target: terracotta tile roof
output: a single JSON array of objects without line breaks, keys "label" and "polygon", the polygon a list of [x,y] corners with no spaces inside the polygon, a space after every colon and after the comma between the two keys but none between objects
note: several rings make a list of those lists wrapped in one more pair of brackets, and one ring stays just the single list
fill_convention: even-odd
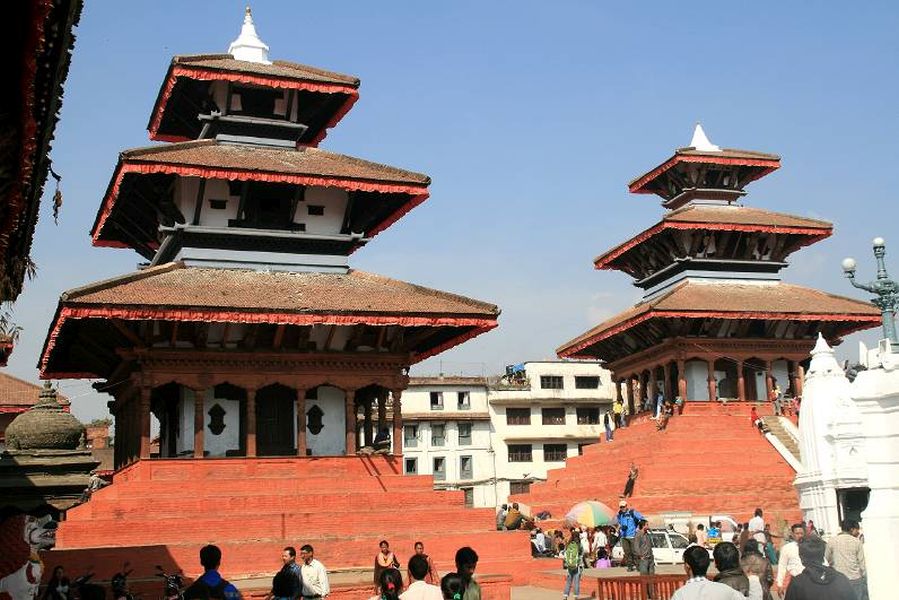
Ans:
[{"label": "terracotta tile roof", "polygon": [[182,263],[171,263],[69,291],[61,295],[64,306],[93,305],[147,307],[163,307],[169,309],[221,309],[225,310],[348,315],[371,314],[461,315],[494,318],[500,313],[496,305],[352,269],[347,274],[310,272],[300,273],[185,267]]},{"label": "terracotta tile roof", "polygon": [[219,143],[215,140],[202,140],[127,150],[121,153],[120,162],[137,163],[153,163],[190,166],[227,170],[342,178],[424,186],[430,185],[430,178],[426,175],[315,148],[286,149],[253,147],[234,144]]},{"label": "terracotta tile roof", "polygon": [[278,60],[269,65],[251,62],[236,60],[229,54],[207,54],[205,55],[185,55],[175,56],[172,61],[172,65],[218,70],[230,72],[247,73],[272,77],[348,85],[359,87],[360,80],[356,77],[301,64]]},{"label": "terracotta tile roof", "polygon": [[744,183],[748,183],[766,175],[780,167],[780,156],[766,153],[744,150],[726,148],[716,152],[697,151],[691,147],[677,149],[672,157],[645,173],[631,180],[628,185],[630,193],[656,193],[649,184],[655,180],[661,175],[678,164],[687,163],[730,165],[753,168],[757,171]]},{"label": "terracotta tile roof", "polygon": [[587,332],[561,346],[557,351],[560,356],[568,356],[587,346],[626,330],[637,323],[650,318],[718,318],[722,319],[775,318],[803,320],[862,321],[875,325],[880,322],[880,311],[870,303],[832,294],[806,287],[779,282],[768,284],[764,283],[706,282],[685,281],[677,285],[670,291],[649,301],[638,304],[601,323]]},{"label": "terracotta tile roof", "polygon": [[779,155],[748,150],[723,148],[719,151],[710,152],[697,150],[691,147],[680,148],[675,151],[675,155],[688,156],[706,156],[711,157],[734,158],[757,159],[778,161],[782,158]]},{"label": "terracotta tile roof", "polygon": [[698,230],[703,229],[753,231],[768,232],[809,236],[808,243],[812,243],[831,235],[833,226],[830,222],[738,205],[723,206],[715,205],[689,205],[667,213],[660,222],[643,231],[594,259],[594,264],[597,269],[608,268],[615,259],[649,239],[668,229],[679,229]]},{"label": "terracotta tile roof", "polygon": [[813,228],[832,229],[832,224],[825,221],[744,206],[734,205],[727,206],[711,205],[691,205],[669,212],[664,216],[663,221],[693,223],[701,224],[712,223],[747,225],[757,225],[771,227],[804,228]]},{"label": "terracotta tile roof", "polygon": [[[4,372],[0,372],[0,407],[20,407],[27,408],[34,405],[38,402],[41,389],[41,385],[25,381]],[[62,404],[68,404],[69,402],[62,393],[57,395]]]}]

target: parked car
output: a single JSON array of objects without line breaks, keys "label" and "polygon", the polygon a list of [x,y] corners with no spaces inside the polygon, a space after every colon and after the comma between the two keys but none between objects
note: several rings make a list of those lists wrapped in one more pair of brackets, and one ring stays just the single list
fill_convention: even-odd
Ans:
[{"label": "parked car", "polygon": [[[686,536],[673,530],[659,529],[650,529],[648,534],[653,545],[653,554],[656,564],[683,564],[683,552],[690,545]],[[620,539],[612,549],[612,562],[618,564],[622,564],[624,557]],[[709,553],[711,559],[711,550]]]}]

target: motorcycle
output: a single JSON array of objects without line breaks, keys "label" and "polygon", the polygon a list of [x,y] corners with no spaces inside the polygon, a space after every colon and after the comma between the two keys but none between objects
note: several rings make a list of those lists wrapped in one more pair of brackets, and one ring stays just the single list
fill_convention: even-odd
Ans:
[{"label": "motorcycle", "polygon": [[90,570],[88,572],[74,579],[72,585],[74,592],[74,600],[105,600],[105,590],[102,586],[89,582],[94,575]]},{"label": "motorcycle", "polygon": [[125,562],[121,571],[115,574],[111,579],[111,588],[112,600],[135,600],[134,595],[128,590],[127,577],[132,573],[133,569],[128,569],[129,563]]},{"label": "motorcycle", "polygon": [[164,600],[183,600],[184,596],[184,583],[181,571],[171,574],[166,573],[162,566],[156,564],[157,576],[164,578]]}]

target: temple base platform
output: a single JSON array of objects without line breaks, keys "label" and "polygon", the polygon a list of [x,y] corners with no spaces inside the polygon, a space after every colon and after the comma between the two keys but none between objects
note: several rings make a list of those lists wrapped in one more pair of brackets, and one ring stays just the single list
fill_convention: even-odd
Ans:
[{"label": "temple base platform", "polygon": [[629,505],[647,517],[669,512],[692,513],[697,516],[730,515],[740,522],[748,521],[756,507],[762,507],[773,532],[779,536],[782,519],[791,524],[802,517],[794,484],[795,471],[750,421],[751,406],[755,405],[760,416],[772,415],[771,405],[742,402],[687,402],[682,414],[671,417],[665,431],[657,431],[655,421],[646,414],[634,416],[629,426],[615,431],[614,440],[584,447],[583,455],[569,458],[565,467],[549,471],[547,481],[533,484],[529,492],[509,499],[527,505],[533,513],[549,510],[557,523],[575,503],[586,500],[599,500],[615,510],[624,490],[631,462],[637,466],[639,473]]},{"label": "temple base platform", "polygon": [[[513,583],[527,583],[528,566],[531,562],[528,532],[496,532],[494,510],[464,508],[463,491],[434,491],[432,477],[402,475],[402,457],[376,456],[190,459],[155,459],[138,461],[116,472],[113,484],[96,492],[88,502],[69,510],[59,528],[56,549],[43,554],[47,573],[59,563],[76,576],[92,568],[98,580],[107,580],[129,560],[133,582],[152,581],[156,565],[194,577],[202,572],[198,558],[200,547],[212,543],[223,549],[222,575],[233,580],[272,576],[280,567],[280,553],[285,546],[313,545],[316,557],[331,570],[371,569],[380,539],[387,539],[405,567],[416,541],[422,541],[441,574],[454,570],[454,554],[459,547],[472,546],[480,555],[479,575],[511,575],[512,579],[497,579],[496,587],[507,590]],[[148,592],[160,586],[157,579]]]}]

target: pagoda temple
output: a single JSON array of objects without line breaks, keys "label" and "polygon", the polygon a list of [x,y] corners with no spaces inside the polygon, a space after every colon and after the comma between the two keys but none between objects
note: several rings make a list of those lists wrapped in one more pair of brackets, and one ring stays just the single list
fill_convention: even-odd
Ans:
[{"label": "pagoda temple", "polygon": [[742,205],[746,185],[780,168],[780,156],[752,151],[721,148],[711,142],[698,124],[689,147],[677,149],[672,157],[629,183],[630,193],[657,195],[667,210],[661,221],[594,259],[595,268],[625,271],[645,293],[641,302],[561,346],[557,351],[562,358],[602,358],[614,373],[620,400],[624,382],[630,414],[636,412],[651,390],[662,390],[668,400],[678,396],[685,401],[734,400],[764,401],[775,384],[789,395],[801,395],[803,366],[819,332],[833,345],[849,333],[879,325],[881,316],[871,304],[781,281],[781,274],[791,253],[832,235],[832,223]]},{"label": "pagoda temple", "polygon": [[[271,60],[247,9],[240,35],[226,53],[173,57],[147,125],[151,140],[170,143],[121,152],[92,229],[93,245],[132,249],[147,261],[138,271],[63,292],[39,362],[42,378],[99,378],[96,388],[114,397],[108,404],[116,420],[115,463],[118,469],[141,459],[189,457],[337,456],[353,454],[382,430],[392,430],[394,443],[402,440],[401,397],[409,366],[495,327],[499,310],[494,305],[352,269],[348,257],[428,197],[428,176],[324,150],[316,147],[358,100],[358,78],[289,62]],[[151,455],[151,417],[159,423],[159,453]]]}]

